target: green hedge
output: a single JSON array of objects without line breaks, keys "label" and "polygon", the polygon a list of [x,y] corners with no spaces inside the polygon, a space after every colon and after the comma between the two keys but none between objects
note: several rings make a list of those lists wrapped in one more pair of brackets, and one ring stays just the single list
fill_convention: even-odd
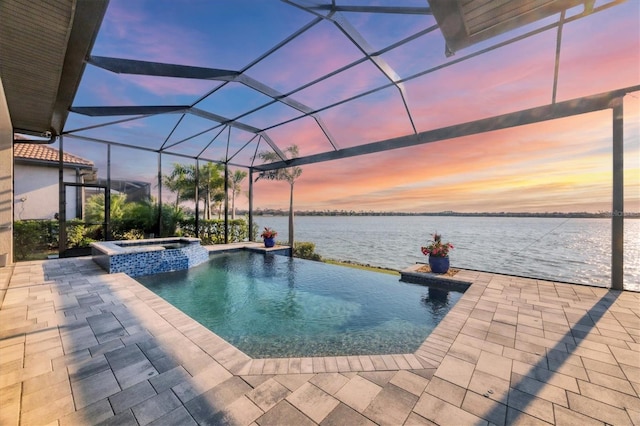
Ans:
[{"label": "green hedge", "polygon": [[[32,258],[45,258],[49,251],[57,249],[59,232],[58,221],[54,220],[24,220],[14,222],[13,230],[14,246],[14,261]],[[41,253],[40,257],[37,253]]]},{"label": "green hedge", "polygon": [[[224,220],[220,219],[210,220],[199,219],[199,232],[202,244],[206,245],[211,244],[224,244]],[[236,219],[234,220],[229,220],[229,242],[239,242],[249,240],[248,223],[243,219]],[[195,219],[190,219],[179,222],[179,230],[184,237],[196,237],[195,226]]]}]

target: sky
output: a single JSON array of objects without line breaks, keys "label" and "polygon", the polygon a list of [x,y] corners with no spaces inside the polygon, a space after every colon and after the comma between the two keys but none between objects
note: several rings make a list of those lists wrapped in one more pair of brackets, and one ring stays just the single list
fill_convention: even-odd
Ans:
[{"label": "sky", "polygon": [[[362,53],[333,22],[323,21],[255,64],[255,60],[314,19],[312,14],[281,2],[253,0],[185,1],[111,0],[92,55],[242,71],[250,78],[281,93],[295,92],[291,97],[314,110],[338,147],[343,148],[413,134],[443,127],[547,104],[552,100],[556,38],[555,29],[465,60],[466,56],[526,31],[522,29],[459,51],[449,59],[444,54],[444,41],[438,29],[392,50],[386,49],[401,39],[435,24],[434,17],[345,12],[339,16],[365,41],[359,48],[378,53],[392,79],[407,79],[402,84],[357,97],[391,81],[371,60],[347,67],[362,58]],[[611,109],[563,119],[306,166],[295,185],[294,197],[296,210],[330,210],[430,212],[532,212],[611,211]],[[73,106],[190,105],[223,116],[266,131],[280,149],[296,143],[302,157],[333,150],[318,122],[279,102],[262,108],[271,99],[244,84],[117,74],[88,65]],[[640,84],[640,2],[633,0],[567,24],[563,27],[557,91],[558,102]],[[73,134],[155,149],[176,144],[169,151],[218,159],[234,155],[231,164],[250,164],[254,154],[270,147],[248,132],[219,127],[197,116],[169,114],[78,131]],[[640,212],[640,91],[624,97],[625,211]],[[112,177],[151,180],[156,175],[156,155],[114,146],[112,153]],[[254,184],[254,208],[288,208],[289,184],[262,180]],[[106,147],[71,138],[64,140],[64,150],[92,159],[100,170],[106,170]],[[65,130],[79,129],[124,117],[91,118],[71,113]],[[181,157],[162,155],[163,173],[169,173],[173,163],[189,161]],[[312,84],[315,79],[343,66],[348,69],[324,81]],[[247,208],[247,179],[235,205]],[[425,6],[424,0],[398,0],[399,6]],[[557,21],[555,15],[526,28],[530,29]],[[387,4],[380,1],[337,2],[341,4]],[[461,62],[424,75],[419,73],[457,61]],[[568,12],[569,17],[582,10],[578,8]]]}]

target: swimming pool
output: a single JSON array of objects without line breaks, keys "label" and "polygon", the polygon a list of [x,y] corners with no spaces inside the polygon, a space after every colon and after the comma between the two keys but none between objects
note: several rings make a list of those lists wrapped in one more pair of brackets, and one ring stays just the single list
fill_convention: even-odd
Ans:
[{"label": "swimming pool", "polygon": [[457,292],[446,291],[415,284],[400,282],[398,276],[368,271],[277,255],[241,251],[211,255],[209,262],[187,270],[137,277],[139,282],[253,358],[388,354],[413,353],[463,294]]}]

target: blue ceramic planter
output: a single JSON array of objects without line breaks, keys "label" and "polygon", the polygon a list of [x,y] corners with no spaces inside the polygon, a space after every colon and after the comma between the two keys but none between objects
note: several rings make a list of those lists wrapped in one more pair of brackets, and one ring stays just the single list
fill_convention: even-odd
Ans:
[{"label": "blue ceramic planter", "polygon": [[273,238],[264,238],[264,243],[266,248],[274,247],[275,245],[275,239]]},{"label": "blue ceramic planter", "polygon": [[446,273],[449,268],[449,257],[439,257],[429,256],[429,260],[428,258],[430,268],[433,273]]}]

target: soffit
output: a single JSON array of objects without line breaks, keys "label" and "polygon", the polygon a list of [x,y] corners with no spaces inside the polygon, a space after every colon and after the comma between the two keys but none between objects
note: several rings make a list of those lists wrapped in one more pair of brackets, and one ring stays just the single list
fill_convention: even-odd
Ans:
[{"label": "soffit", "polygon": [[72,0],[3,0],[0,4],[0,75],[6,96],[13,128],[17,131],[36,135],[61,134],[84,68],[84,59],[92,46],[109,0],[76,1]]}]

